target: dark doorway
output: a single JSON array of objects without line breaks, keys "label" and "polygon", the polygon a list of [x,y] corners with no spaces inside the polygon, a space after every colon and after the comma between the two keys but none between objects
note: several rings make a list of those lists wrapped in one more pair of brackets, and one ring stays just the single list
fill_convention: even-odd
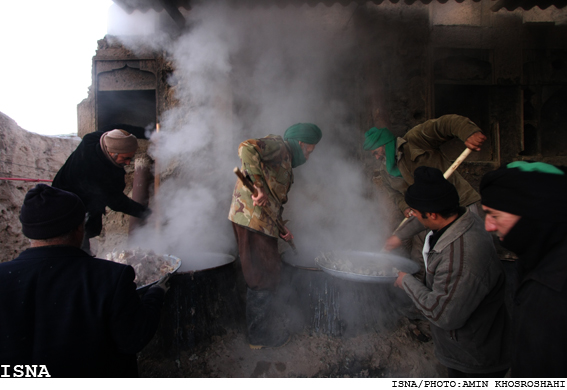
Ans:
[{"label": "dark doorway", "polygon": [[563,87],[552,95],[547,100],[542,106],[541,115],[541,143],[543,156],[567,156],[567,88]]},{"label": "dark doorway", "polygon": [[116,123],[123,123],[141,127],[145,127],[156,123],[156,94],[155,90],[125,90],[121,91],[98,91],[97,114],[97,123],[99,128]]}]

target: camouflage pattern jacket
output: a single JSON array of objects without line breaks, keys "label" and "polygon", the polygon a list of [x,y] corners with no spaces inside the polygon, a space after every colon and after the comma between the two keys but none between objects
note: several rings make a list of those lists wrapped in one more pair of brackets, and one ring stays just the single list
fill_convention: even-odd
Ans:
[{"label": "camouflage pattern jacket", "polygon": [[292,157],[289,147],[282,137],[277,135],[269,135],[263,138],[244,141],[239,145],[238,153],[242,163],[241,169],[244,175],[248,176],[254,184],[264,189],[268,196],[268,203],[265,207],[253,206],[252,194],[238,179],[235,186],[228,217],[232,222],[273,237],[278,237],[280,233],[275,221],[282,218],[283,206],[287,201],[287,195],[293,182],[292,163]]}]

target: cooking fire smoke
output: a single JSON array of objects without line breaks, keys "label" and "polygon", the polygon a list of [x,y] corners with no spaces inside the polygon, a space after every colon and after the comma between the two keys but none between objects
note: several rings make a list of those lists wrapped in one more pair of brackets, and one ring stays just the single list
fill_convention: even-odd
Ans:
[{"label": "cooking fire smoke", "polygon": [[[184,258],[195,252],[235,252],[235,239],[227,215],[236,178],[231,169],[241,164],[237,154],[238,144],[247,139],[273,134],[282,135],[289,126],[299,122],[313,122],[322,129],[323,137],[306,164],[294,169],[295,182],[291,189],[284,214],[299,251],[305,253],[329,249],[380,250],[383,232],[379,202],[371,196],[370,183],[360,158],[362,134],[358,121],[356,44],[350,20],[354,7],[332,6],[269,8],[233,8],[212,3],[195,6],[186,14],[187,30],[175,39],[151,41],[152,36],[143,37],[145,46],[158,47],[166,52],[175,70],[169,79],[178,104],[160,117],[161,132],[153,135],[149,153],[158,161],[162,183],[152,205],[153,215],[148,224],[136,232],[134,244]],[[135,48],[130,39],[121,41],[130,48]]]}]

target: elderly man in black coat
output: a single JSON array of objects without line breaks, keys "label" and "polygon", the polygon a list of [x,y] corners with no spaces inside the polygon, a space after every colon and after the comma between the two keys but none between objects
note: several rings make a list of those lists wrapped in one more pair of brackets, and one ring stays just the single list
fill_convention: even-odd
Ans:
[{"label": "elderly man in black coat", "polygon": [[133,377],[138,376],[136,355],[152,338],[158,326],[164,296],[168,289],[166,276],[139,298],[134,281],[135,274],[133,267],[92,257],[79,248],[83,238],[85,207],[75,194],[40,184],[27,193],[21,211],[20,218],[23,234],[31,240],[31,246],[12,261],[0,263],[0,361],[3,375],[16,376],[27,366],[40,365],[42,376],[63,377]]},{"label": "elderly man in black coat", "polygon": [[124,194],[125,184],[125,175],[124,166],[129,165],[136,152],[138,146],[136,137],[124,129],[115,129],[110,131],[102,130],[85,135],[82,141],[70,156],[54,178],[52,186],[61,189],[75,193],[82,200],[88,213],[85,228],[85,236],[81,248],[90,254],[90,246],[89,239],[99,235],[102,229],[102,217],[107,206],[112,210],[124,213],[139,218],[144,218],[151,212],[146,206],[134,201]]}]

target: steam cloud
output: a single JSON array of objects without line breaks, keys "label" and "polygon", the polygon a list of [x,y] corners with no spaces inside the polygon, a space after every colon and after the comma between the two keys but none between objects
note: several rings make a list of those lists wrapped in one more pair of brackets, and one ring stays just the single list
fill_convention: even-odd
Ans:
[{"label": "steam cloud", "polygon": [[[379,203],[372,195],[371,184],[357,155],[361,152],[362,134],[356,119],[356,44],[350,20],[354,7],[332,6],[243,9],[226,7],[210,3],[194,7],[186,16],[189,29],[173,41],[162,36],[144,36],[144,45],[166,50],[176,70],[169,80],[179,104],[160,117],[161,132],[153,136],[150,154],[158,161],[162,184],[154,200],[154,217],[160,220],[159,232],[151,221],[133,237],[137,245],[185,258],[196,252],[235,253],[235,239],[227,215],[236,178],[231,170],[240,164],[237,153],[238,144],[247,139],[273,134],[282,135],[289,126],[299,122],[313,122],[323,130],[323,138],[306,164],[294,169],[295,182],[291,189],[284,214],[299,251],[309,255],[320,250],[339,249],[379,251],[382,243],[379,238],[384,236]],[[121,42],[135,50],[137,43],[130,39]]]}]

